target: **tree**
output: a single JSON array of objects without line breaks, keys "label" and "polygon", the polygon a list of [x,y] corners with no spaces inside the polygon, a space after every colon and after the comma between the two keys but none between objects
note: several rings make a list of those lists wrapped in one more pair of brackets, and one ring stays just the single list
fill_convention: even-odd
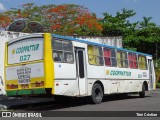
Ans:
[{"label": "tree", "polygon": [[[11,21],[10,22],[8,25],[12,23],[13,21],[20,20],[25,20],[26,22],[35,21],[36,21],[42,24],[45,28],[45,31],[48,27],[48,22],[46,18],[46,12],[50,9],[56,5],[49,5],[37,6],[33,3],[29,3],[21,5],[21,8],[17,9],[19,8],[11,8],[10,10],[0,14],[4,14],[4,15],[9,17],[7,18]],[[24,32],[32,32],[28,30],[26,31]]]},{"label": "tree", "polygon": [[[20,9],[14,8],[6,12],[0,14],[0,15],[4,14],[2,15],[8,16],[9,23],[13,22],[13,21],[21,19],[27,21],[25,22],[36,21],[40,23],[45,27],[44,32],[49,32],[64,35],[72,35],[76,34],[81,35],[101,35],[102,27],[97,18],[96,19],[96,15],[89,12],[88,9],[83,6],[73,4],[53,5],[48,5],[38,6],[33,3],[26,3],[28,4],[23,4]],[[25,30],[26,32],[30,32],[31,31]],[[0,25],[2,24],[1,22]]]},{"label": "tree", "polygon": [[115,16],[110,15],[109,13],[104,13],[104,15],[103,13],[104,17],[101,22],[102,22],[103,26],[103,32],[102,30],[103,35],[112,36],[122,36],[125,32],[128,27],[131,26],[131,25],[127,19],[135,15],[136,13],[132,10],[122,9],[121,12],[117,12]]},{"label": "tree", "polygon": [[155,27],[157,25],[154,23],[149,21],[153,18],[151,17],[143,17],[143,21],[140,22],[140,27],[142,28]]},{"label": "tree", "polygon": [[49,10],[48,16],[50,20],[51,27],[51,31],[55,32],[54,33],[66,35],[71,35],[75,34],[80,35],[101,35],[102,27],[100,23],[99,24],[95,14],[91,14],[88,10],[88,9],[83,6],[71,4],[63,4],[65,5],[60,5],[53,8],[54,9]]},{"label": "tree", "polygon": [[5,30],[3,29],[7,29],[6,28],[10,23],[10,18],[7,16],[2,14],[1,16],[0,14],[0,29]]},{"label": "tree", "polygon": [[[156,44],[160,45],[160,27],[156,26],[156,24],[152,22],[150,22],[151,18],[150,16],[149,19],[146,19],[146,17],[144,17],[144,21],[140,22],[137,22],[136,25],[135,29],[131,28],[133,27],[128,28],[127,32],[123,35],[124,46],[125,48],[129,48],[130,50],[130,48],[136,50],[140,52],[147,53],[153,55],[154,59],[156,58],[156,54],[155,56],[156,50]],[[158,51],[160,51],[160,48],[158,48]],[[142,27],[139,27],[140,26]]]}]

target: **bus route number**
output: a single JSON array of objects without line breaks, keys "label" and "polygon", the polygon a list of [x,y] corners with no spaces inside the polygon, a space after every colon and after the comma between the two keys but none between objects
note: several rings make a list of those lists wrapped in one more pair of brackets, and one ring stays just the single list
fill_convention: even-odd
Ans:
[{"label": "bus route number", "polygon": [[20,61],[25,61],[29,60],[31,55],[23,55],[25,56],[20,56]]}]

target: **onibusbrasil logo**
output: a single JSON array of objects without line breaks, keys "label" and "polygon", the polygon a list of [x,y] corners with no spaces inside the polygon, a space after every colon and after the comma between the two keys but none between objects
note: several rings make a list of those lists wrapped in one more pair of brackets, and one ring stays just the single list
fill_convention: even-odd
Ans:
[{"label": "onibusbrasil logo", "polygon": [[26,113],[22,112],[24,113],[16,112],[2,112],[2,117],[8,117],[6,118],[11,117],[42,117],[42,114],[40,113],[32,113],[34,112],[30,113]]}]

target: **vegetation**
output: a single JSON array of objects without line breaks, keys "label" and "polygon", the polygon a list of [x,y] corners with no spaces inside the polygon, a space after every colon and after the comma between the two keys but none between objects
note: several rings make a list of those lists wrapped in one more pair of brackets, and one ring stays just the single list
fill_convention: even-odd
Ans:
[{"label": "vegetation", "polygon": [[[122,9],[122,11],[117,13],[115,16],[113,16],[108,13],[104,13],[104,17],[101,21],[103,26],[103,32],[102,30],[103,35],[109,36],[113,36],[117,35],[119,36],[123,36],[123,40],[124,48],[125,48],[129,49],[146,53],[153,55],[154,59],[156,59],[158,60],[160,56],[158,56],[160,49],[159,44],[160,46],[160,27],[155,24],[156,23],[151,22],[152,17],[143,17],[143,19],[142,21],[138,21],[134,23],[130,23],[130,22],[128,19],[136,14],[133,10]],[[160,70],[160,64],[159,62],[158,67]]]},{"label": "vegetation", "polygon": [[[82,35],[102,35],[101,33],[102,31],[102,27],[97,18],[95,14],[90,13],[88,9],[83,6],[73,4],[53,5],[49,5],[37,6],[33,3],[28,3],[21,6],[21,9],[13,8],[10,10],[0,14],[0,28],[2,29],[6,29],[7,26],[12,22],[16,20],[25,20],[26,22],[35,21],[39,22],[40,23],[44,26],[45,29],[44,32],[50,32],[63,35],[75,35],[73,34]],[[28,32],[30,31],[25,31]]]}]

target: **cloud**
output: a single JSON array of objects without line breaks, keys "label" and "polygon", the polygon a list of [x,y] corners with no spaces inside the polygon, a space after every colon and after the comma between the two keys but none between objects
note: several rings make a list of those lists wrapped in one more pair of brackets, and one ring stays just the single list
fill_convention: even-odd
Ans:
[{"label": "cloud", "polygon": [[0,11],[5,11],[6,10],[5,6],[1,3],[0,4]]}]

